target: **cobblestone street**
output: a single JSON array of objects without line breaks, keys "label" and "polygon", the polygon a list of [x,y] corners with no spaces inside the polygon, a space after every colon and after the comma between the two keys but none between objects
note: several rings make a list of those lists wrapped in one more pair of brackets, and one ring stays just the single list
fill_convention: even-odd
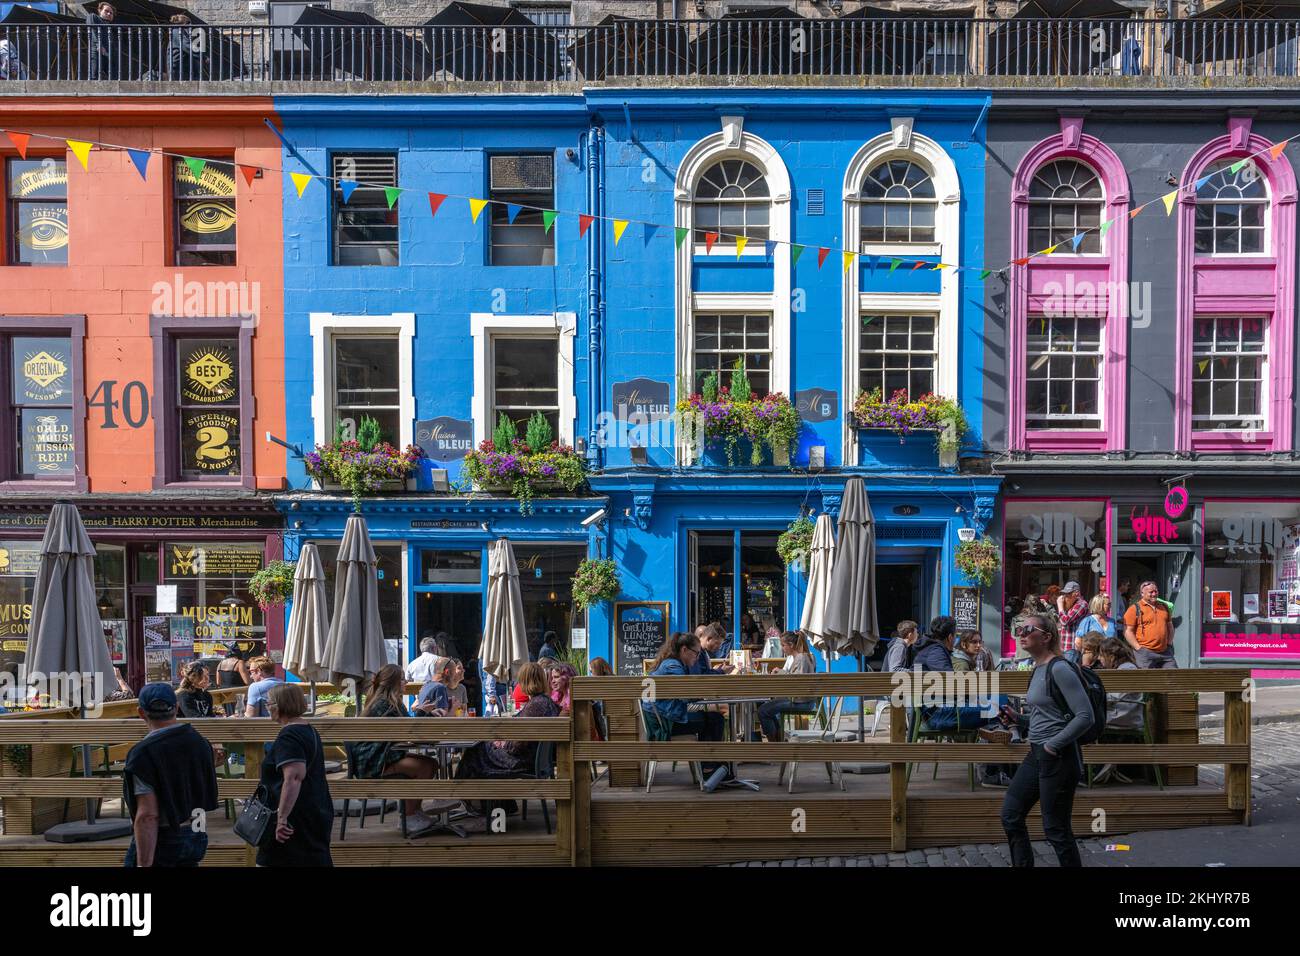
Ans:
[{"label": "cobblestone street", "polygon": [[[1115,834],[1079,840],[1084,866],[1130,867],[1163,866],[1179,867],[1268,865],[1289,866],[1300,864],[1300,721],[1255,726],[1252,740],[1254,763],[1252,770],[1253,814],[1251,827],[1210,827]],[[1010,867],[1008,845],[981,843],[859,856],[805,858],[735,864],[752,867]],[[1056,858],[1047,842],[1037,841],[1034,846],[1037,865],[1057,866]],[[1206,765],[1200,769],[1201,782],[1216,786],[1223,785],[1223,767]],[[1202,729],[1202,742],[1221,740],[1221,729]],[[1087,789],[1080,789],[1078,799],[1086,799]],[[1126,845],[1128,850],[1106,848]]]}]

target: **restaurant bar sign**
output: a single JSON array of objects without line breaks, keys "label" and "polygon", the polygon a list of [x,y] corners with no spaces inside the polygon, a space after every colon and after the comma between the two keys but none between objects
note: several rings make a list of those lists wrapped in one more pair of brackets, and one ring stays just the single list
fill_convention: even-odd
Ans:
[{"label": "restaurant bar sign", "polygon": [[416,421],[415,444],[421,448],[427,458],[440,463],[446,463],[460,461],[473,449],[473,422],[442,416],[435,419]]},{"label": "restaurant bar sign", "polygon": [[644,672],[644,660],[654,657],[668,636],[669,602],[620,602],[615,604],[614,617],[614,669],[617,674],[628,676],[642,676]]},{"label": "restaurant bar sign", "polygon": [[207,576],[237,578],[247,578],[263,567],[263,550],[260,546],[181,543],[170,542],[165,545],[168,564],[167,572],[169,577],[188,577]]},{"label": "restaurant bar sign", "polygon": [[813,423],[837,420],[839,413],[838,393],[833,389],[814,388],[795,392],[795,405],[803,421]]},{"label": "restaurant bar sign", "polygon": [[671,417],[670,389],[668,383],[644,378],[637,378],[630,381],[615,383],[612,390],[612,404],[618,421],[637,424],[664,421]]}]

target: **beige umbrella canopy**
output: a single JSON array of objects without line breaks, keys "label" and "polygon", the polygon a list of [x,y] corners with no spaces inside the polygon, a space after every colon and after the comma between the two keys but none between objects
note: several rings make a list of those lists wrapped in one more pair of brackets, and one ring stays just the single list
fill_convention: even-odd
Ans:
[{"label": "beige umbrella canopy", "polygon": [[338,553],[335,588],[334,615],[330,625],[323,661],[324,667],[336,684],[349,677],[363,683],[375,674],[387,661],[379,609],[375,554],[364,517],[353,513],[348,519]]},{"label": "beige umbrella canopy", "polygon": [[72,700],[72,689],[63,683],[47,685],[63,704],[100,702],[118,687],[98,610],[94,580],[94,549],[74,504],[60,501],[53,506],[41,545],[39,565],[32,600],[26,667],[29,678],[39,674],[47,681],[55,675],[79,675],[86,692],[84,700]]},{"label": "beige umbrella canopy", "polygon": [[853,477],[846,482],[838,521],[838,538],[826,612],[826,632],[839,652],[870,656],[878,641],[875,584],[875,535],[874,522],[862,478]]},{"label": "beige umbrella canopy", "polygon": [[826,658],[828,668],[835,652],[834,643],[828,639],[827,616],[826,611],[835,556],[834,522],[828,514],[820,514],[816,521],[809,556],[808,580],[802,617],[800,626],[812,645],[822,652]]},{"label": "beige umbrella canopy", "polygon": [[500,538],[492,546],[489,562],[489,581],[486,614],[480,657],[484,670],[503,680],[509,679],[514,668],[528,660],[528,648],[518,571],[511,544],[507,538]]},{"label": "beige umbrella canopy", "polygon": [[308,542],[302,547],[295,572],[291,614],[287,631],[283,664],[286,670],[307,681],[329,681],[330,674],[324,664],[330,627],[325,590],[325,574],[316,543]]}]

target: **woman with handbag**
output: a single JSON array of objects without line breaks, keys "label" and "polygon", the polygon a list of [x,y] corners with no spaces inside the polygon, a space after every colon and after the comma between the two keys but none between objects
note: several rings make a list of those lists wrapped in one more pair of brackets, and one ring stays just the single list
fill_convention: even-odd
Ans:
[{"label": "woman with handbag", "polygon": [[303,717],[307,710],[307,702],[298,684],[281,683],[269,688],[267,703],[271,718],[282,727],[263,763],[258,796],[273,815],[258,845],[257,864],[261,866],[331,866],[330,841],[334,811],[324,770],[323,747],[318,733]]}]

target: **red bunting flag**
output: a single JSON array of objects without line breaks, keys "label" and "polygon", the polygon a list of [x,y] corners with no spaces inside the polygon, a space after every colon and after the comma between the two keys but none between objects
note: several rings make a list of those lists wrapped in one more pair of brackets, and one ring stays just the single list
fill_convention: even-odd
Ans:
[{"label": "red bunting flag", "polygon": [[719,233],[715,232],[706,232],[705,234],[706,254],[710,253],[713,246],[719,238]]},{"label": "red bunting flag", "polygon": [[580,214],[579,219],[579,233],[580,237],[584,237],[586,232],[594,221],[594,216],[585,214]]},{"label": "red bunting flag", "polygon": [[1145,204],[1144,204],[1130,211],[1129,216],[1130,220],[1134,219],[1137,215],[1141,213],[1145,207]]},{"label": "red bunting flag", "polygon": [[250,189],[258,173],[258,167],[241,164],[238,164],[238,168]]},{"label": "red bunting flag", "polygon": [[436,216],[441,205],[447,197],[446,194],[442,194],[432,192],[428,193],[431,210],[431,215]]},{"label": "red bunting flag", "polygon": [[911,270],[909,271],[915,271],[925,265],[925,261],[916,261]]},{"label": "red bunting flag", "polygon": [[1029,257],[1025,257],[1013,260],[1013,264],[1019,266],[1023,266],[1027,265],[1029,261]]},{"label": "red bunting flag", "polygon": [[830,251],[828,247],[819,247],[818,252],[818,257],[817,261],[819,270],[821,268]]},{"label": "red bunting flag", "polygon": [[1269,151],[1271,160],[1276,162],[1285,150],[1289,140],[1284,140],[1271,147]]},{"label": "red bunting flag", "polygon": [[21,158],[26,159],[28,146],[31,138],[31,134],[10,131],[6,131],[8,137],[17,150]]}]

